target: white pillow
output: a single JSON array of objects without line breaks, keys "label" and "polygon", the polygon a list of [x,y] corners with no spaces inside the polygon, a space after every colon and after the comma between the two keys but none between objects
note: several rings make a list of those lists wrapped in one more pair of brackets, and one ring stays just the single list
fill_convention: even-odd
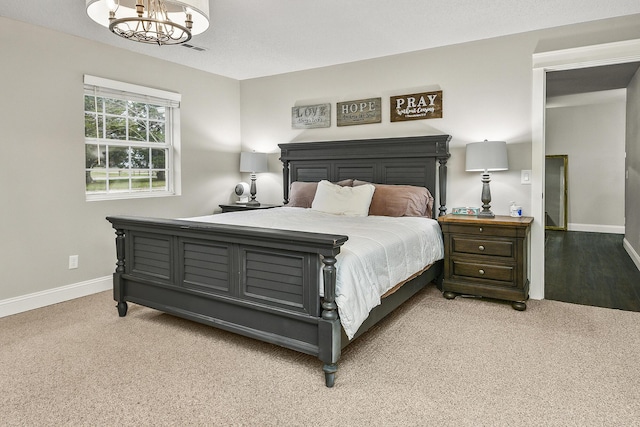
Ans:
[{"label": "white pillow", "polygon": [[325,180],[321,180],[318,184],[314,199],[312,203],[311,209],[333,214],[339,214],[349,216],[368,216],[368,212],[375,189],[373,185],[367,184],[356,187],[344,187],[337,185]]}]

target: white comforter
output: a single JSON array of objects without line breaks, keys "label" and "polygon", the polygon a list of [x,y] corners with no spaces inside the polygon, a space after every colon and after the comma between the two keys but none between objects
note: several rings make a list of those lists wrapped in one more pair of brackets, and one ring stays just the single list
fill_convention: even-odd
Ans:
[{"label": "white comforter", "polygon": [[271,209],[229,213],[192,218],[187,220],[226,224],[245,225],[267,228],[348,235],[349,239],[342,247],[336,263],[336,300],[341,323],[350,340],[368,315],[371,309],[380,304],[382,295],[397,284],[404,281],[430,264],[444,257],[443,243],[440,228],[436,220],[412,217],[393,218],[380,216],[352,217],[324,213],[309,209],[284,207]]}]

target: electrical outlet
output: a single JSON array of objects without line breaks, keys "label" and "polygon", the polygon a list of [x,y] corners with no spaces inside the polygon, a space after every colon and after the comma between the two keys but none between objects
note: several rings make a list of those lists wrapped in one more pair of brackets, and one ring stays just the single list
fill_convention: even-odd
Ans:
[{"label": "electrical outlet", "polygon": [[69,269],[76,269],[78,268],[79,260],[79,256],[77,255],[73,255],[69,256]]}]

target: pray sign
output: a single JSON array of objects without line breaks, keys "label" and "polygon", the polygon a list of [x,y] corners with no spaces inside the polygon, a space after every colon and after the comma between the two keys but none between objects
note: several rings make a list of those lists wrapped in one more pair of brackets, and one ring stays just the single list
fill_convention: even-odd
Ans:
[{"label": "pray sign", "polygon": [[442,118],[442,91],[436,91],[432,92],[428,92],[396,96],[390,97],[390,122],[417,120],[436,118]]}]

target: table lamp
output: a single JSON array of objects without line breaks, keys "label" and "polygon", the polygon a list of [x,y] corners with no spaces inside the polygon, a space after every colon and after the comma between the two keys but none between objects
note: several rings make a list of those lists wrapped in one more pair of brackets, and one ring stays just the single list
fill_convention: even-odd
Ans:
[{"label": "table lamp", "polygon": [[506,142],[502,141],[488,141],[486,140],[482,142],[470,143],[466,145],[466,172],[483,171],[481,179],[483,183],[481,199],[482,203],[482,210],[478,213],[478,217],[491,218],[496,217],[490,209],[491,196],[489,183],[490,181],[490,171],[501,171],[508,170],[508,163]]},{"label": "table lamp", "polygon": [[249,172],[251,179],[250,189],[251,199],[247,202],[247,206],[259,206],[260,204],[256,199],[256,173],[266,172],[268,171],[267,158],[267,153],[245,152],[241,152],[240,161],[240,172]]}]

